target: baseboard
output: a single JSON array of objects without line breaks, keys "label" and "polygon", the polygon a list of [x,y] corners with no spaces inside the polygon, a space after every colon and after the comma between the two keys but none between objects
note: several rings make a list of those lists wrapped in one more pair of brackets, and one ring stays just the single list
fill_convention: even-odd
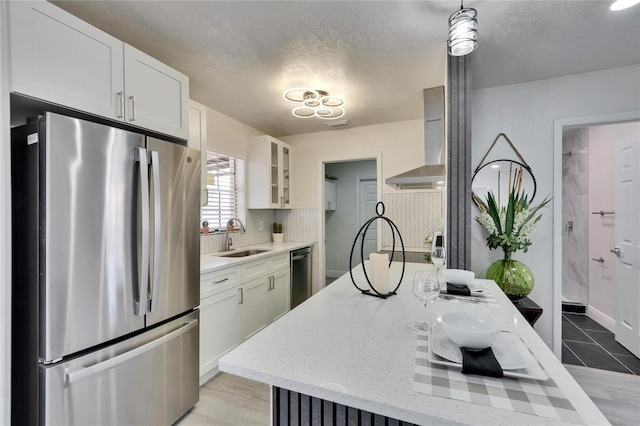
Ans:
[{"label": "baseboard", "polygon": [[595,321],[613,333],[615,333],[615,320],[597,309],[590,305],[587,308],[587,316],[588,316]]},{"label": "baseboard", "polygon": [[220,372],[218,366],[217,366],[212,369],[206,373],[202,374],[199,378],[199,383],[200,387],[201,387]]},{"label": "baseboard", "polygon": [[338,278],[342,276],[348,272],[349,271],[330,270],[327,269],[325,272],[325,277],[336,278]]},{"label": "baseboard", "polygon": [[586,309],[585,305],[579,303],[562,301],[562,312],[567,313],[575,313],[584,314],[586,313]]}]

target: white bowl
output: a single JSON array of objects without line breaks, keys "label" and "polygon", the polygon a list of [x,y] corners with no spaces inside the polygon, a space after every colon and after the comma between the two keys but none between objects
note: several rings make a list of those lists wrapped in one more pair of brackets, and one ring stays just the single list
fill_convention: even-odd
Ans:
[{"label": "white bowl", "polygon": [[456,312],[443,315],[442,320],[442,324],[443,330],[449,339],[459,346],[471,349],[483,349],[491,346],[501,331],[501,325],[498,321],[491,317],[486,315],[466,312]]},{"label": "white bowl", "polygon": [[475,277],[475,273],[471,271],[456,269],[446,269],[442,271],[445,282],[456,285],[466,285],[470,288],[472,287]]}]

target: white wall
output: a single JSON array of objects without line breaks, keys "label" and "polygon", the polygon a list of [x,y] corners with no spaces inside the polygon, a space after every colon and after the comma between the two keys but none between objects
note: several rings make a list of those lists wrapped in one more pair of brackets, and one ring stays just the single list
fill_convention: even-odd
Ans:
[{"label": "white wall", "polygon": [[[318,208],[320,181],[322,177],[319,168],[321,160],[335,161],[358,158],[374,158],[381,153],[382,182],[387,178],[424,164],[424,125],[422,119],[414,120],[322,132],[284,137],[279,138],[292,146],[292,174],[296,180],[292,182],[292,200],[295,208]],[[383,193],[397,191],[387,185],[383,185]]]},{"label": "white wall", "polygon": [[[640,65],[631,66],[540,81],[478,90],[473,91],[472,122],[472,164],[474,168],[500,131],[506,133],[531,167],[538,183],[539,202],[545,195],[562,196],[553,193],[554,177],[554,120],[640,110]],[[553,281],[554,253],[561,248],[553,245],[553,208],[545,208],[543,212],[543,217],[532,237],[533,244],[528,253],[517,253],[515,258],[527,264],[535,274],[536,286],[530,297],[545,310],[534,328],[549,346],[559,347],[560,319],[554,325],[554,318],[559,316],[559,308],[554,310],[554,285]],[[475,221],[472,225],[472,269],[482,277],[490,263],[500,257],[500,253],[488,250],[485,245],[485,235]],[[513,153],[506,144],[498,144],[494,150],[497,154],[512,157]]]},{"label": "white wall", "polygon": [[341,275],[349,271],[349,257],[354,238],[361,226],[357,213],[358,190],[356,178],[376,177],[376,164],[375,160],[325,164],[325,173],[337,177],[337,209],[333,211],[325,211],[325,238],[327,242],[325,251],[326,255],[326,261],[325,268]]},{"label": "white wall", "polygon": [[247,160],[247,139],[252,137],[265,134],[253,128],[223,114],[217,111],[207,107],[207,128],[208,150]]},{"label": "white wall", "polygon": [[[587,314],[614,333],[616,310],[616,255],[608,251],[615,246],[615,216],[611,215],[602,216],[589,214],[589,266],[588,290],[589,298]],[[624,137],[634,134],[640,139],[640,122],[589,127],[589,212],[600,211],[615,211],[615,141]],[[590,258],[604,258],[605,263],[598,263],[590,260]]]}]

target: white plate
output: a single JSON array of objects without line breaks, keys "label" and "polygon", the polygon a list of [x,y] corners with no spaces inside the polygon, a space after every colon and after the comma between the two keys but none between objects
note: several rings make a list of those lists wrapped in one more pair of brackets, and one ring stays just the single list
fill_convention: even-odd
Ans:
[{"label": "white plate", "polygon": [[[518,336],[512,333],[506,333],[504,332],[499,334],[492,348],[497,359],[503,369],[504,376],[518,378],[527,378],[539,380],[546,380],[547,376],[535,359]],[[462,355],[459,347],[447,338],[442,329],[441,324],[434,324],[431,328],[429,339],[428,352],[428,360],[433,363],[455,368],[462,369]]]}]

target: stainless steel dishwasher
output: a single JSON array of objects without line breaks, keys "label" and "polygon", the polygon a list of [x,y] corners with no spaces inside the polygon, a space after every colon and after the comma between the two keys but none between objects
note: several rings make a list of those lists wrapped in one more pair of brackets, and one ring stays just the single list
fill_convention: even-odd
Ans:
[{"label": "stainless steel dishwasher", "polygon": [[290,252],[291,281],[290,302],[290,308],[292,309],[303,302],[311,296],[312,292],[312,247],[307,247]]}]

